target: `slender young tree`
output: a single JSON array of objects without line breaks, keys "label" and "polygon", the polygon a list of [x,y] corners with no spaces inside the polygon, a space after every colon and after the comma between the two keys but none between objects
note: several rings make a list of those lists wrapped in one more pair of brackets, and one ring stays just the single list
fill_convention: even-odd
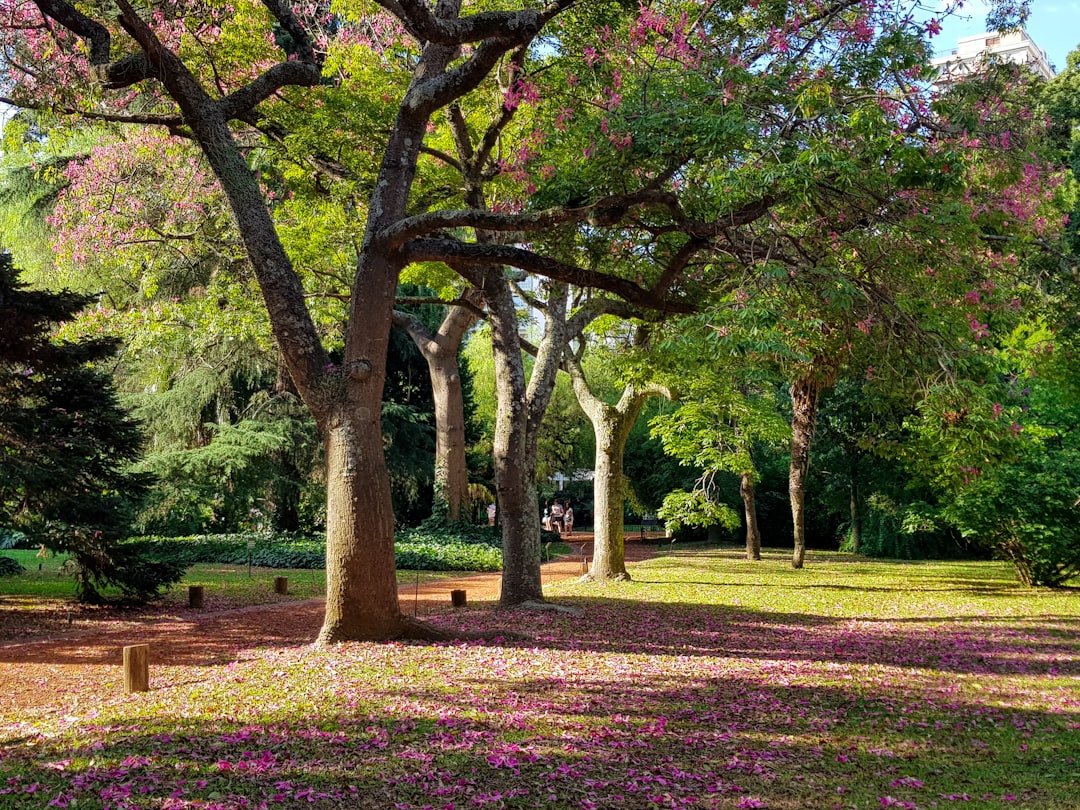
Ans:
[{"label": "slender young tree", "polygon": [[[624,452],[630,433],[640,414],[645,401],[652,396],[672,397],[671,391],[658,383],[626,384],[616,402],[610,403],[595,393],[586,376],[582,361],[585,344],[581,343],[578,352],[565,351],[565,366],[570,375],[577,400],[593,427],[595,439],[595,453],[593,483],[594,500],[593,559],[584,581],[627,580],[632,579],[626,569],[623,526],[626,497],[626,486],[623,467]],[[648,329],[639,325],[635,330],[635,342],[639,345],[647,339]]]}]

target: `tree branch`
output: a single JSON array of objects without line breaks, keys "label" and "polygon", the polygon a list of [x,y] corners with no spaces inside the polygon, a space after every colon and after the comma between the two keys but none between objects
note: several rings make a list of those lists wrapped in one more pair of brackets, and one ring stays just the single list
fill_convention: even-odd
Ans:
[{"label": "tree branch", "polygon": [[297,61],[289,61],[276,64],[248,84],[216,102],[225,120],[239,119],[284,86],[300,86],[307,87],[316,86],[321,80],[321,70],[318,65]]},{"label": "tree branch", "polygon": [[277,0],[262,0],[263,4],[290,38],[296,49],[298,60],[313,66],[318,66],[321,62],[316,53],[311,39],[306,29],[295,16],[292,9],[292,4]]},{"label": "tree branch", "polygon": [[516,247],[505,245],[464,243],[453,239],[420,238],[409,241],[401,249],[402,257],[408,262],[440,261],[448,265],[476,286],[483,287],[483,274],[476,269],[494,265],[509,266],[544,276],[550,279],[582,287],[602,289],[612,293],[627,301],[647,308],[676,313],[688,313],[696,310],[689,302],[668,299],[631,281],[575,266]]},{"label": "tree branch", "polygon": [[510,12],[482,12],[462,18],[442,19],[436,16],[424,0],[376,0],[376,2],[400,20],[420,42],[447,45],[459,45],[487,40],[504,40],[517,41],[534,36],[555,12],[552,7],[560,11],[572,4],[573,0],[558,0],[542,12],[530,9]]},{"label": "tree branch", "polygon": [[56,21],[66,28],[89,42],[89,62],[92,67],[104,66],[110,62],[111,36],[107,28],[78,11],[71,5],[63,0],[35,0],[35,4],[43,15]]},{"label": "tree branch", "polygon": [[[378,238],[387,249],[396,249],[410,239],[443,230],[463,227],[496,232],[532,232],[546,229],[557,225],[586,222],[595,227],[617,225],[631,207],[650,204],[665,207],[676,213],[682,212],[675,194],[654,189],[644,189],[626,194],[608,196],[591,205],[578,208],[555,208],[527,214],[502,214],[480,209],[454,209],[427,212],[404,219],[383,230]],[[725,227],[731,226],[725,217]]]}]

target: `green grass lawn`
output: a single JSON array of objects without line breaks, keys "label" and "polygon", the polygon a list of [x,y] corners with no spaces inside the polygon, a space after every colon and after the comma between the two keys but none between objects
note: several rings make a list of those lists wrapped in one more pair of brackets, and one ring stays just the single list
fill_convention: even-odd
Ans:
[{"label": "green grass lawn", "polygon": [[1080,591],[1023,589],[1006,566],[995,563],[886,563],[812,552],[804,571],[791,570],[787,553],[769,552],[761,563],[748,563],[734,550],[676,548],[633,568],[631,583],[585,585],[567,579],[550,587],[551,599],[584,608],[584,615],[467,609],[431,617],[445,629],[512,631],[528,639],[436,644],[348,644],[333,649],[279,648],[198,673],[163,673],[145,694],[106,697],[90,708],[57,696],[57,711],[4,719],[0,765],[0,807],[215,808],[301,807],[466,810],[476,808],[634,808],[1018,808],[1068,810],[1080,809]]},{"label": "green grass lawn", "polygon": [[[272,584],[275,577],[284,576],[289,579],[289,596],[296,599],[306,599],[325,595],[325,570],[263,568],[238,565],[200,563],[190,567],[181,583],[164,593],[165,605],[186,603],[188,585],[203,585],[205,590],[206,607],[240,607],[260,604],[281,598],[273,594]],[[14,558],[28,570],[19,576],[0,578],[0,596],[35,596],[47,599],[70,601],[75,597],[75,579],[63,571],[64,555],[54,555],[44,559],[38,557],[35,550],[6,550],[0,553]],[[465,575],[469,572],[410,571],[401,570],[397,572],[399,583],[426,582]]]}]

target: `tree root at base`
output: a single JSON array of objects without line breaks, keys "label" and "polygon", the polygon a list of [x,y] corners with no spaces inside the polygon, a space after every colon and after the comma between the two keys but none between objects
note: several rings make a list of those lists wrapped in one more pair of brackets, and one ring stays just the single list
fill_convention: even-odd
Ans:
[{"label": "tree root at base", "polygon": [[316,648],[328,648],[339,644],[351,642],[374,642],[409,641],[430,642],[453,641],[527,640],[531,637],[509,630],[491,630],[479,631],[457,630],[446,630],[412,617],[404,616],[396,632],[384,633],[362,637],[349,637],[343,633],[321,633],[314,643]]},{"label": "tree root at base", "polygon": [[590,572],[581,576],[576,583],[586,584],[596,582],[628,582],[633,581],[629,573],[623,572],[612,576],[602,577],[597,576]]}]

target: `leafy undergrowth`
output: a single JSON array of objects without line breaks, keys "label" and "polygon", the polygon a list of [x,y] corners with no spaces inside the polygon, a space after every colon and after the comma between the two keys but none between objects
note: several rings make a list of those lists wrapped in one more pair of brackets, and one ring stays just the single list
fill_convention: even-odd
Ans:
[{"label": "leafy undergrowth", "polygon": [[1076,591],[1036,591],[1017,586],[1006,567],[993,564],[884,564],[818,555],[799,573],[777,556],[755,565],[718,551],[666,555],[634,567],[635,582],[615,585],[557,584],[553,595],[586,608],[585,616],[467,610],[435,617],[443,626],[526,632],[530,641],[442,644],[347,644],[335,649],[275,648],[188,679],[157,677],[151,692],[113,700],[93,709],[71,705],[34,722],[7,717],[0,754],[0,806],[7,808],[252,808],[271,807],[439,809],[492,808],[1069,808],[1076,809],[1080,762],[1080,607]]}]

